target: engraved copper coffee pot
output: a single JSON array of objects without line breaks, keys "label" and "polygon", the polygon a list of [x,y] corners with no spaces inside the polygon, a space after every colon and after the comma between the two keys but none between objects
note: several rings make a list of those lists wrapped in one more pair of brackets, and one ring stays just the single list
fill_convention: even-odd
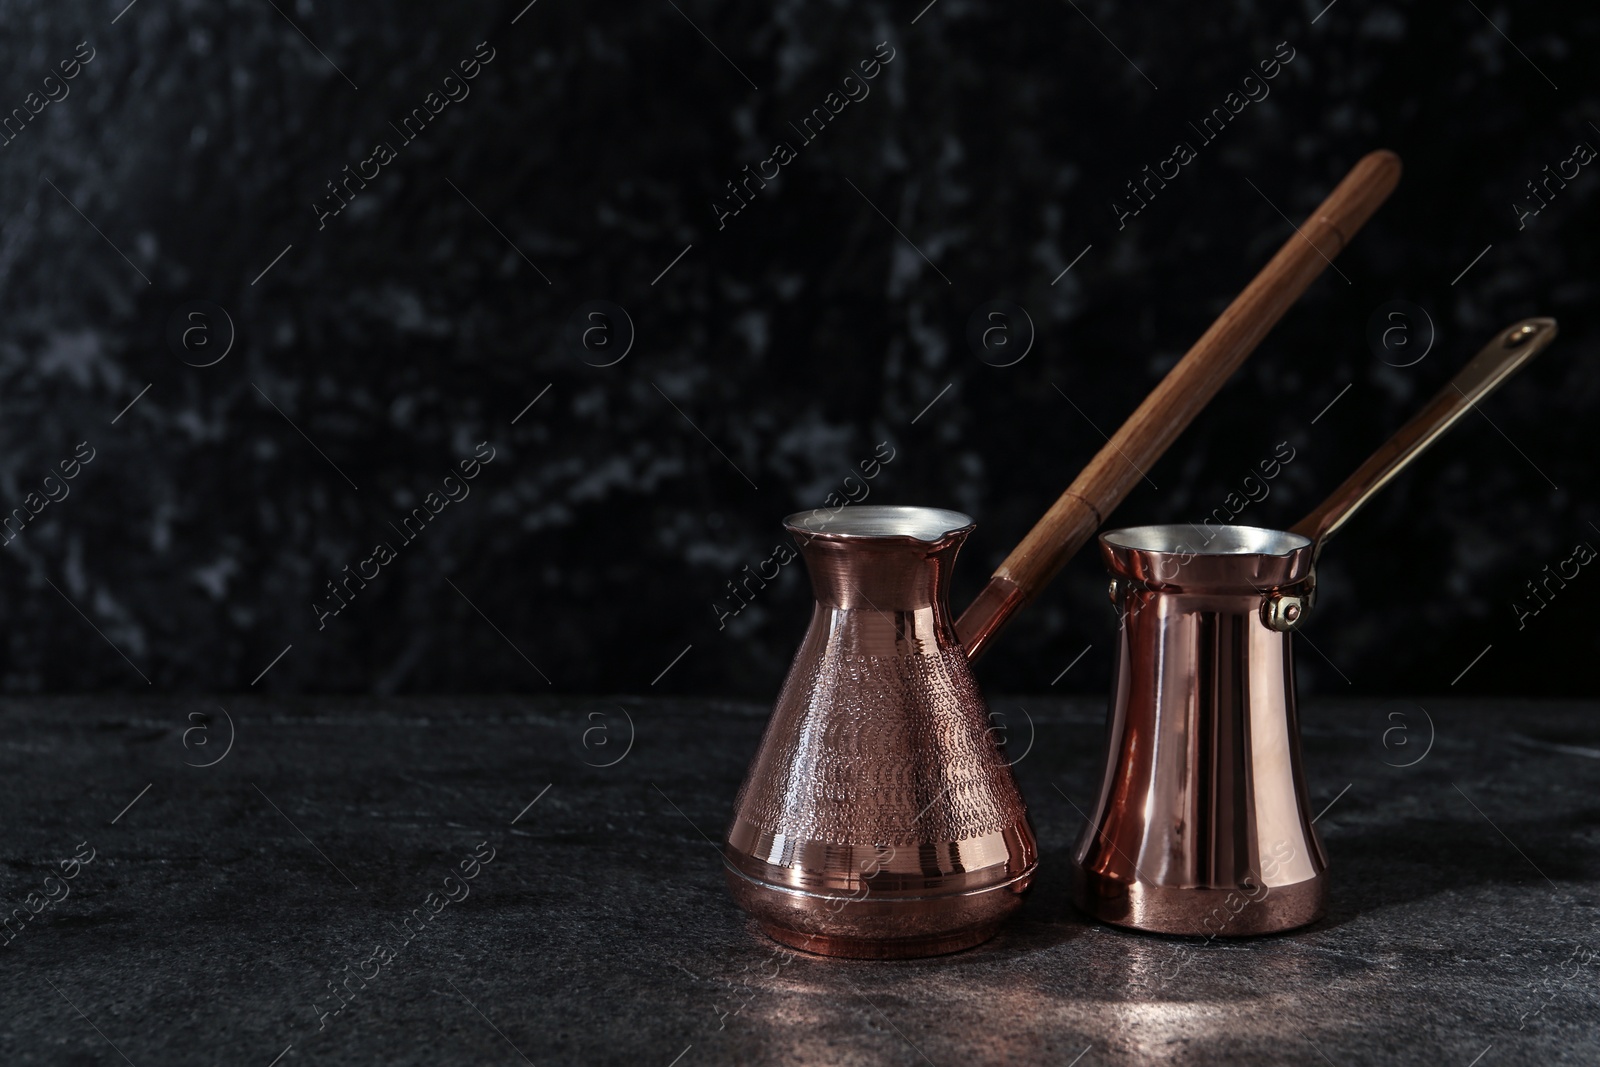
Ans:
[{"label": "engraved copper coffee pot", "polygon": [[1005,755],[992,738],[986,709],[955,631],[947,597],[950,570],[974,522],[959,512],[910,507],[854,506],[789,516],[785,523],[801,548],[816,599],[815,612],[738,799],[725,853],[731,891],[770,936],[791,946],[823,954],[862,957],[928,955],[965,948],[983,941],[1015,906],[1034,873],[1038,848]]},{"label": "engraved copper coffee pot", "polygon": [[1099,538],[1121,624],[1104,775],[1099,797],[1074,849],[1072,893],[1078,908],[1108,923],[1164,934],[1238,936],[1284,931],[1316,921],[1325,911],[1327,859],[1309,809],[1301,761],[1292,644],[1314,601],[1316,562],[1325,543],[1367,501],[1458,420],[1556,337],[1555,320],[1534,317],[1501,332],[1424,408],[1291,532],[1235,525],[1160,525],[1108,531]]},{"label": "engraved copper coffee pot", "polygon": [[1357,165],[1154,390],[1001,566],[969,610],[954,625],[947,603],[949,573],[973,520],[959,513],[931,508],[859,506],[799,513],[785,520],[806,562],[816,602],[811,622],[735,804],[723,852],[730,891],[767,934],[790,946],[825,955],[882,958],[932,955],[978,945],[1019,905],[1038,861],[1036,842],[1003,749],[996,743],[969,665],[1006,621],[1059,571],[1394,188],[1401,168],[1393,153],[1375,152]]}]

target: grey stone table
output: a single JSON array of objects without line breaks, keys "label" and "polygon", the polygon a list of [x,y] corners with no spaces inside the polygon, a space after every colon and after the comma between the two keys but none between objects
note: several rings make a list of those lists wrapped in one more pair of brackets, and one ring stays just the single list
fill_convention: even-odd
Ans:
[{"label": "grey stone table", "polygon": [[1329,916],[1298,934],[1212,944],[1143,936],[1081,921],[1064,899],[1066,860],[1097,773],[1101,702],[997,698],[1043,851],[1042,874],[1020,914],[991,944],[954,956],[894,964],[797,957],[764,940],[728,902],[715,845],[766,709],[725,703],[628,699],[215,700],[99,698],[0,701],[6,943],[0,950],[0,1062],[7,1065],[600,1064],[659,1067],[728,1063],[866,1064],[1413,1063],[1460,1065],[1600,1063],[1600,800],[1600,705],[1485,702],[1306,703],[1306,763],[1335,877]]}]

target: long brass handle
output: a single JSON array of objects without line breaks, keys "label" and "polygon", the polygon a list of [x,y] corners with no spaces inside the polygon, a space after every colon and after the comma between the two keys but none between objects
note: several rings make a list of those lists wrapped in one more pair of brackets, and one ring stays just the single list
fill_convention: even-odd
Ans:
[{"label": "long brass handle", "polygon": [[1313,540],[1316,553],[1366,502],[1456,423],[1473,405],[1490,394],[1555,339],[1559,330],[1554,318],[1527,318],[1501,332],[1469,362],[1429,404],[1390,438],[1292,531]]}]

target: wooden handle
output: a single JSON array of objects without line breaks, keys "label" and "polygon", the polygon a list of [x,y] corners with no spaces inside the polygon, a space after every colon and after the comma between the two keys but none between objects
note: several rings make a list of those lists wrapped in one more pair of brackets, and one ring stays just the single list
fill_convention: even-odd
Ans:
[{"label": "wooden handle", "polygon": [[1399,157],[1391,151],[1375,151],[1362,158],[1141,404],[994,573],[989,583],[958,621],[957,629],[969,658],[976,658],[1013,614],[1040,591],[1087,540],[1255,348],[1277,322],[1393,191],[1402,172]]}]

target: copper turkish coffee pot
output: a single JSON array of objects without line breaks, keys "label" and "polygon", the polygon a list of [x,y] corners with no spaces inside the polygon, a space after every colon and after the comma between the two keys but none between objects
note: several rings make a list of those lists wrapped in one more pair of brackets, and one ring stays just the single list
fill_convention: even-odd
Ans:
[{"label": "copper turkish coffee pot", "polygon": [[1083,912],[1109,923],[1164,934],[1238,936],[1284,931],[1310,923],[1325,912],[1327,858],[1308,807],[1297,720],[1291,635],[1303,625],[1314,600],[1316,563],[1325,544],[1354,513],[1466,413],[1555,339],[1558,325],[1550,318],[1531,318],[1502,331],[1418,414],[1377,451],[1322,504],[1289,532],[1245,526],[1155,525],[1107,531],[1099,539],[1121,621],[1105,770],[1099,798],[1073,852],[1073,901]]},{"label": "copper turkish coffee pot", "polygon": [[769,936],[791,946],[824,955],[876,958],[927,956],[982,943],[1019,904],[1037,866],[1037,844],[1003,749],[996,743],[969,665],[1007,621],[1062,568],[1393,190],[1401,169],[1393,152],[1364,156],[1152,392],[1006,560],[958,622],[948,608],[949,572],[973,521],[960,513],[928,508],[862,506],[798,513],[785,520],[806,562],[816,601],[812,619],[737,798],[723,850],[729,890]]}]

